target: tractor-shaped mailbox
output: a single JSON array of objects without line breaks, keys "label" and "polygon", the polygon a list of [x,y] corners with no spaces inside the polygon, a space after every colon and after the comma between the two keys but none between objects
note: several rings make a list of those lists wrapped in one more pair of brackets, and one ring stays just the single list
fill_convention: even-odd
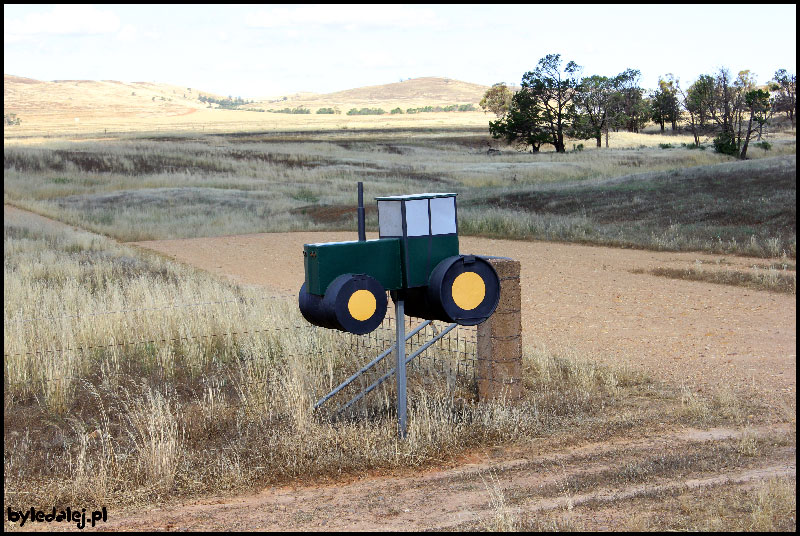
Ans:
[{"label": "tractor-shaped mailbox", "polygon": [[431,193],[399,196],[377,197],[379,239],[365,240],[363,194],[359,187],[359,241],[304,244],[305,281],[299,293],[299,307],[304,317],[314,325],[359,334],[370,333],[382,323],[387,309],[386,290],[390,291],[393,301],[405,301],[405,315],[431,320],[438,320],[465,325],[477,325],[491,316],[498,304],[500,287],[498,275],[490,263],[478,256],[459,254],[456,193]]}]

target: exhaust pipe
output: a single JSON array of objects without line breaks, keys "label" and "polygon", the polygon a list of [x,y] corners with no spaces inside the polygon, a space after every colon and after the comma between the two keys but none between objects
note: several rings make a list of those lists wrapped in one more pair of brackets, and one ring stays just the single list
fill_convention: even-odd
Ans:
[{"label": "exhaust pipe", "polygon": [[358,182],[358,241],[366,241],[365,228],[365,212],[363,200],[363,182]]}]

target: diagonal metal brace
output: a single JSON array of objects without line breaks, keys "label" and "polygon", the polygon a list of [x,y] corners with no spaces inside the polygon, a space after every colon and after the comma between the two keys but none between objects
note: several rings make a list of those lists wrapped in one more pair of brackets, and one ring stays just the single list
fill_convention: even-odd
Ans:
[{"label": "diagonal metal brace", "polygon": [[[388,379],[394,374],[396,369],[392,367],[392,369],[343,406],[336,412],[337,415],[347,409],[353,404],[362,398],[381,384]],[[438,334],[412,354],[406,359],[404,364],[407,365],[415,358],[438,340],[442,338],[453,329],[457,327],[458,323],[453,323],[448,326]],[[395,348],[391,348],[390,351],[394,349]]]},{"label": "diagonal metal brace", "polygon": [[[359,376],[364,373],[394,351],[395,346],[394,344],[354,374],[317,402],[313,407],[314,410],[318,409],[319,407],[345,387],[354,381]],[[420,331],[432,323],[432,320],[427,320],[419,325],[406,336],[405,339],[407,341]]]}]

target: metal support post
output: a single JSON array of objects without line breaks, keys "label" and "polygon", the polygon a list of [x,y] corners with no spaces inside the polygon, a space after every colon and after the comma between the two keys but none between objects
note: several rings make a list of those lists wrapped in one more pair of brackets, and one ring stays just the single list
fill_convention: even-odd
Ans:
[{"label": "metal support post", "polygon": [[[383,359],[395,351],[396,347],[394,344],[383,352],[353,375],[339,385],[324,397],[317,402],[313,407],[314,411],[324,404],[328,400],[335,395],[345,387],[349,385],[361,375],[365,373]],[[427,320],[419,325],[406,336],[406,341],[432,323],[432,320]]]},{"label": "metal support post", "polygon": [[[343,412],[391,377],[395,372],[397,368],[393,368],[351,400],[346,404],[337,410],[337,414]],[[410,363],[418,356],[426,350],[437,341],[441,339],[459,325],[454,323],[444,329],[409,356],[405,362],[407,366]],[[410,338],[410,334],[407,338]]]},{"label": "metal support post", "polygon": [[404,300],[398,299],[395,303],[396,333],[396,366],[397,392],[397,405],[399,432],[400,439],[404,439],[406,435],[407,386],[406,374],[405,351],[405,340]]}]

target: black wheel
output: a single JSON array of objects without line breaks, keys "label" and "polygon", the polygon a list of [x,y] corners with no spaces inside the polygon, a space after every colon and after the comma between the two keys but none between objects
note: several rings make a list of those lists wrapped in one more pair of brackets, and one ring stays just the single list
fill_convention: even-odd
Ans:
[{"label": "black wheel", "polygon": [[427,290],[427,300],[429,305],[437,310],[435,315],[444,320],[462,325],[478,325],[490,317],[497,307],[500,295],[500,285],[499,278],[495,270],[489,262],[479,257],[468,255],[460,255],[445,259],[438,264],[431,273]]},{"label": "black wheel", "polygon": [[387,301],[386,292],[382,285],[375,279],[365,274],[345,274],[336,278],[327,288],[321,306],[324,311],[325,321],[336,329],[356,334],[366,334],[377,328],[382,322],[385,316],[387,308]]}]

